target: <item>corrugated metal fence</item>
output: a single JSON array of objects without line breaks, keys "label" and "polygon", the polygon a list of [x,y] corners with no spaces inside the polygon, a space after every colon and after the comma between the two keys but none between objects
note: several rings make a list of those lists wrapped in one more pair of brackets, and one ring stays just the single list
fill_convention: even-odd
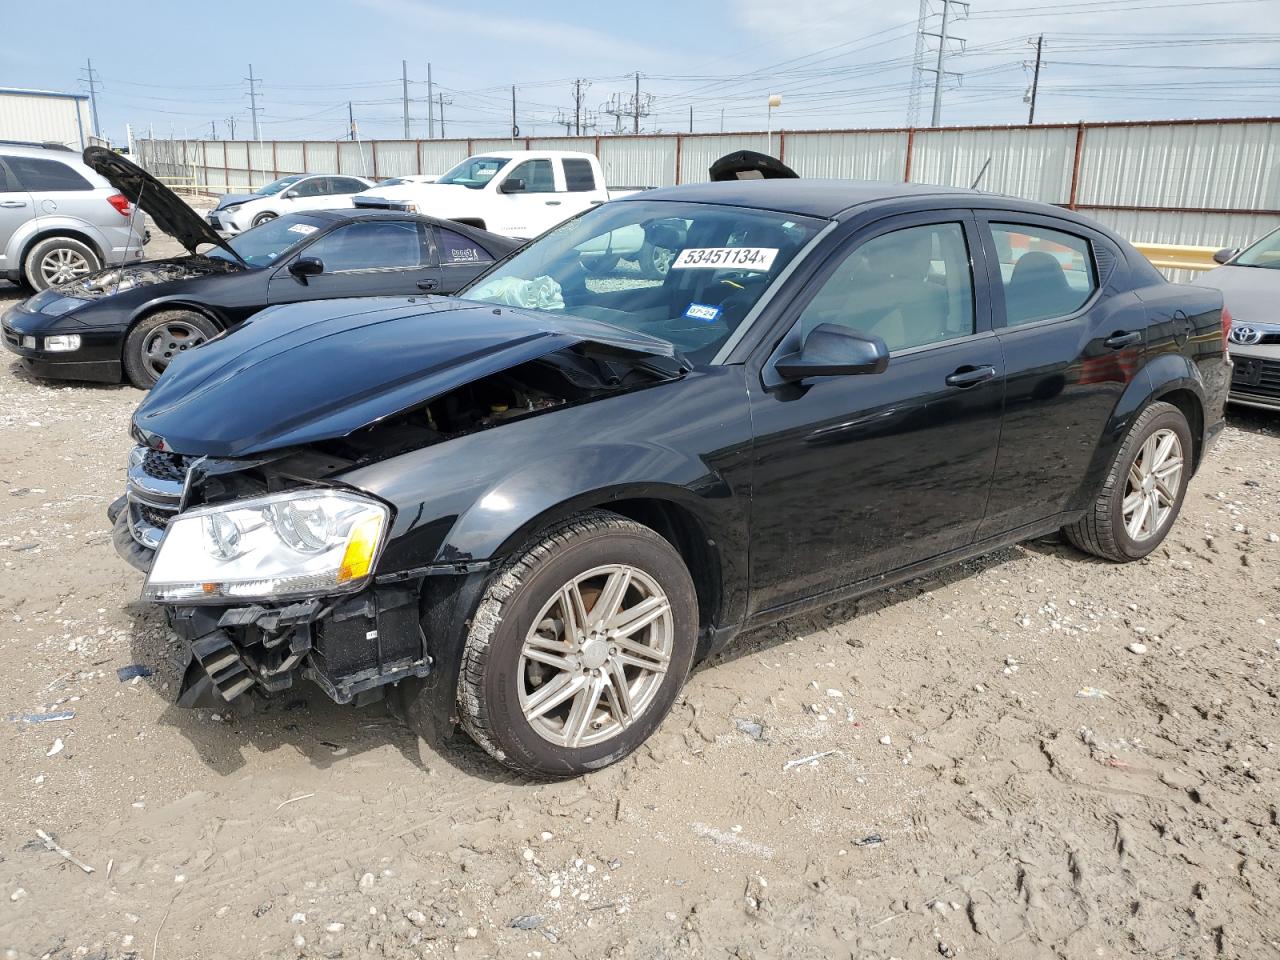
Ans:
[{"label": "corrugated metal fence", "polygon": [[341,141],[137,141],[141,163],[157,175],[190,178],[211,193],[246,190],[292,172],[349,173],[375,178],[418,173],[440,173],[472,153],[513,148],[577,150],[597,154],[612,186],[662,186],[705,179],[710,163],[724,154],[743,148],[774,153],[803,176],[906,181],[968,187],[983,170],[981,189],[1081,209],[1135,242],[1237,247],[1280,225],[1280,117],[1221,120],[915,129],[800,131],[775,134],[771,145],[765,133],[688,134],[497,139]]}]

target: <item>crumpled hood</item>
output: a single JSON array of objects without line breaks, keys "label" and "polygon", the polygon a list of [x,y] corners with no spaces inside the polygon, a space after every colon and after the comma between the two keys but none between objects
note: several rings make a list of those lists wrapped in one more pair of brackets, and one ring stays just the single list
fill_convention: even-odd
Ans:
[{"label": "crumpled hood", "polygon": [[678,356],[670,343],[590,320],[437,297],[304,302],[262,312],[233,332],[177,357],[135,412],[134,427],[148,444],[183,454],[235,457],[345,436],[477,379],[569,347],[584,345],[613,359]]},{"label": "crumpled hood", "polygon": [[1218,288],[1223,294],[1224,302],[1236,323],[1262,322],[1271,323],[1280,323],[1280,269],[1227,265],[1210,270],[1194,280],[1194,284]]},{"label": "crumpled hood", "polygon": [[214,209],[217,210],[222,210],[239,205],[252,200],[262,199],[261,195],[249,193],[251,194],[225,194],[220,197],[218,202]]},{"label": "crumpled hood", "polygon": [[241,257],[183,200],[149,173],[113,151],[102,147],[90,146],[83,153],[83,161],[150,217],[161,231],[175,238],[193,255],[201,244],[211,244],[224,248],[237,262],[244,263]]}]

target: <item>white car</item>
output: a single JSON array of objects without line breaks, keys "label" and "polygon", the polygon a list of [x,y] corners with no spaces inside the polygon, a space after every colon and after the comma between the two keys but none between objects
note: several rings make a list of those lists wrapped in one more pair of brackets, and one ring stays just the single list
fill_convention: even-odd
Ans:
[{"label": "white car", "polygon": [[281,215],[310,210],[352,208],[352,197],[370,188],[373,181],[360,177],[345,175],[303,175],[284,177],[261,188],[253,194],[224,196],[216,207],[208,213],[207,220],[214,229],[224,234],[237,234]]}]

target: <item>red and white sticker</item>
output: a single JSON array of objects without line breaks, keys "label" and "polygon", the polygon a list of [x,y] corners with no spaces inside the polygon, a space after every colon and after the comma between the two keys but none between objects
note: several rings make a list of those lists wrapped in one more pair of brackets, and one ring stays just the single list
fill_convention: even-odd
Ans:
[{"label": "red and white sticker", "polygon": [[765,272],[770,270],[779,251],[777,248],[742,247],[722,247],[718,248],[684,248],[672,264],[671,269],[739,269]]}]

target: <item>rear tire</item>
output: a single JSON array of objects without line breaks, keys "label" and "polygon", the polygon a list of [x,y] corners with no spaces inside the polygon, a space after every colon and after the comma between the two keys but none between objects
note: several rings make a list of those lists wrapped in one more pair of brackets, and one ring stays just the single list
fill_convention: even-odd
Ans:
[{"label": "rear tire", "polygon": [[676,257],[676,252],[667,248],[658,247],[649,242],[645,241],[637,256],[637,261],[643,275],[650,279],[664,279],[669,271],[672,263]]},{"label": "rear tire", "polygon": [[174,357],[216,336],[219,332],[217,325],[201,314],[188,310],[168,310],[152,314],[137,322],[126,337],[123,354],[123,364],[127,377],[133,385],[141,389],[150,389]]},{"label": "rear tire", "polygon": [[64,236],[52,236],[39,241],[29,249],[23,265],[23,275],[28,284],[37,291],[45,290],[51,286],[84,277],[101,269],[101,262],[95,250],[83,241]]},{"label": "rear tire", "polygon": [[687,676],[696,646],[698,607],[692,579],[676,549],[653,530],[614,514],[593,510],[557,524],[498,572],[478,605],[465,646],[457,693],[463,729],[499,762],[529,776],[573,777],[618,761],[640,746],[666,718]]},{"label": "rear tire", "polygon": [[1178,516],[1191,475],[1193,443],[1187,420],[1178,408],[1163,401],[1149,405],[1136,419],[1119,450],[1095,502],[1080,520],[1063,528],[1062,533],[1078,549],[1115,562],[1129,562],[1149,555],[1164,539]]}]

